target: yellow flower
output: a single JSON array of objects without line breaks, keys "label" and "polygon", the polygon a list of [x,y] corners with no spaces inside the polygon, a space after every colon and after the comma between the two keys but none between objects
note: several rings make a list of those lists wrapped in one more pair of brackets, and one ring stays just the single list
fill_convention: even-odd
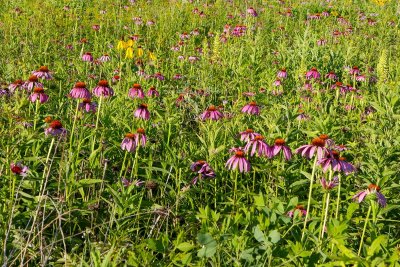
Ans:
[{"label": "yellow flower", "polygon": [[134,58],[133,57],[133,49],[132,47],[128,47],[126,50],[125,58],[130,59]]},{"label": "yellow flower", "polygon": [[123,40],[119,40],[117,46],[117,50],[121,50],[125,48],[125,42]]},{"label": "yellow flower", "polygon": [[337,15],[338,17],[338,12],[337,11],[333,11],[331,12],[332,16],[336,17]]},{"label": "yellow flower", "polygon": [[157,58],[156,57],[154,54],[155,53],[149,52],[149,56],[150,60],[155,61],[156,61]]},{"label": "yellow flower", "polygon": [[144,53],[144,52],[141,46],[138,46],[137,53],[138,57],[142,57]]},{"label": "yellow flower", "polygon": [[132,47],[134,45],[134,41],[131,39],[126,42],[126,47]]}]

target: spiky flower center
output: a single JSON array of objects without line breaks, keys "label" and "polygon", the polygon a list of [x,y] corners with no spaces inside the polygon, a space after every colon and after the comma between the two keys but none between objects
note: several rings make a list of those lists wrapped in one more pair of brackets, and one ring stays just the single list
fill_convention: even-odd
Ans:
[{"label": "spiky flower center", "polygon": [[245,133],[246,132],[248,134],[255,132],[251,129],[246,129]]},{"label": "spiky flower center", "polygon": [[30,81],[28,82],[38,82],[38,77],[35,75],[31,75],[28,80]]},{"label": "spiky flower center", "polygon": [[282,67],[281,72],[286,72],[286,68],[283,68]]},{"label": "spiky flower center", "polygon": [[143,103],[138,106],[143,109],[147,109],[148,105]]},{"label": "spiky flower center", "polygon": [[83,101],[83,103],[88,104],[90,104],[91,103],[91,99],[87,98],[84,98]]},{"label": "spiky flower center", "polygon": [[312,70],[310,71],[316,72],[317,70],[318,69],[314,67],[310,69]]},{"label": "spiky flower center", "polygon": [[218,109],[213,105],[211,106],[207,109],[207,111],[212,112],[216,111]]},{"label": "spiky flower center", "polygon": [[346,158],[344,157],[339,157],[338,159],[341,161],[346,161]]},{"label": "spiky flower center", "polygon": [[142,128],[138,128],[137,131],[137,133],[141,134],[145,134],[145,130]]},{"label": "spiky flower center", "polygon": [[75,85],[76,88],[86,88],[86,86],[85,82],[77,82]]},{"label": "spiky flower center", "polygon": [[337,151],[331,151],[332,157],[336,159],[340,159],[339,154],[339,152]]},{"label": "spiky flower center", "polygon": [[235,156],[240,158],[244,158],[244,152],[240,150],[235,152]]},{"label": "spiky flower center", "polygon": [[206,162],[205,160],[198,160],[197,163],[198,164],[204,165]]},{"label": "spiky flower center", "polygon": [[149,91],[150,90],[151,91],[155,91],[156,89],[154,86],[150,87]]},{"label": "spiky flower center", "polygon": [[317,137],[312,140],[312,144],[313,146],[324,147],[325,145],[325,140],[318,137]]},{"label": "spiky flower center", "polygon": [[16,174],[21,174],[22,172],[22,168],[16,165],[15,165],[11,167],[11,171]]},{"label": "spiky flower center", "polygon": [[257,106],[257,103],[254,101],[252,101],[248,104],[251,106]]},{"label": "spiky flower center", "polygon": [[19,85],[20,85],[24,82],[20,79],[19,79],[13,82],[15,83],[12,84]]},{"label": "spiky flower center", "polygon": [[304,208],[304,206],[300,204],[296,205],[295,209],[298,210],[303,210]]},{"label": "spiky flower center", "polygon": [[358,66],[353,66],[352,69],[354,70],[358,70],[359,69]]},{"label": "spiky flower center", "polygon": [[41,66],[39,69],[40,72],[49,72],[49,70],[47,66]]},{"label": "spiky flower center", "polygon": [[60,121],[56,120],[52,121],[50,124],[50,128],[55,129],[61,129],[62,127],[62,125]]},{"label": "spiky flower center", "polygon": [[34,93],[36,93],[40,94],[44,93],[44,89],[42,88],[37,88],[39,87],[35,88],[34,87],[34,91],[33,89]]},{"label": "spiky flower center", "polygon": [[285,140],[280,138],[277,138],[275,141],[275,145],[280,146],[286,145],[285,144]]},{"label": "spiky flower center", "polygon": [[108,81],[106,80],[101,80],[98,82],[98,86],[108,87]]},{"label": "spiky flower center", "polygon": [[83,55],[89,56],[93,56],[92,55],[90,52],[87,52]]},{"label": "spiky flower center", "polygon": [[265,138],[261,135],[258,135],[254,137],[254,141],[260,141],[264,139]]},{"label": "spiky flower center", "polygon": [[141,89],[141,85],[140,84],[136,84],[136,82],[133,86],[133,88],[137,89]]},{"label": "spiky flower center", "polygon": [[318,137],[321,139],[326,140],[330,137],[329,136],[325,134],[322,134]]},{"label": "spiky flower center", "polygon": [[370,184],[368,187],[369,190],[371,191],[375,191],[379,192],[381,189],[378,185],[374,184]]},{"label": "spiky flower center", "polygon": [[43,120],[47,123],[51,123],[52,121],[52,117],[49,116],[47,117]]},{"label": "spiky flower center", "polygon": [[343,83],[341,82],[336,82],[335,85],[339,87],[343,85]]},{"label": "spiky flower center", "polygon": [[119,80],[120,78],[120,76],[119,75],[115,75],[114,78],[115,80]]},{"label": "spiky flower center", "polygon": [[135,134],[131,133],[127,133],[125,136],[126,138],[133,139],[135,138]]}]

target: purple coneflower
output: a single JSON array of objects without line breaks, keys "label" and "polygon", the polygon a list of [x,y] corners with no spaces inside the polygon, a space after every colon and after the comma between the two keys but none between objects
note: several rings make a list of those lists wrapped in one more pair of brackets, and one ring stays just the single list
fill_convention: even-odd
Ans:
[{"label": "purple coneflower", "polygon": [[319,46],[323,46],[327,44],[327,40],[325,39],[321,39],[317,40],[317,45]]},{"label": "purple coneflower", "polygon": [[159,96],[159,93],[153,85],[148,91],[146,95],[149,97],[154,97],[152,96],[157,97]]},{"label": "purple coneflower", "polygon": [[251,101],[251,102],[243,107],[241,111],[244,113],[252,114],[255,115],[259,115],[260,113],[260,109],[256,102],[255,101]]},{"label": "purple coneflower", "polygon": [[[195,162],[190,166],[191,171],[196,172],[199,174],[201,179],[210,178],[214,178],[216,175],[214,171],[205,160],[199,160]],[[199,176],[197,176],[193,178],[191,182],[192,184],[196,184],[199,178]]]},{"label": "purple coneflower", "polygon": [[285,68],[283,68],[277,73],[277,77],[280,78],[284,79],[287,78],[287,72]]},{"label": "purple coneflower", "polygon": [[17,80],[11,83],[8,87],[10,93],[14,93],[16,90],[21,89],[23,85],[23,81],[20,79]]},{"label": "purple coneflower", "polygon": [[17,175],[19,175],[23,177],[26,177],[29,169],[28,167],[23,165],[19,162],[15,163],[11,163],[10,166],[11,172]]},{"label": "purple coneflower", "polygon": [[226,167],[231,170],[236,170],[238,167],[240,172],[249,172],[251,168],[251,166],[249,162],[245,157],[245,153],[240,147],[238,148],[233,148],[229,151],[235,153],[226,163]]},{"label": "purple coneflower", "polygon": [[297,210],[300,217],[301,217],[307,214],[307,212],[303,205],[297,205],[294,209],[288,212],[287,215],[292,218],[293,218],[294,215]]},{"label": "purple coneflower", "polygon": [[144,98],[144,93],[142,89],[140,84],[134,84],[132,88],[129,89],[128,96],[133,99],[136,98],[140,98],[140,99]]},{"label": "purple coneflower", "polygon": [[128,187],[132,185],[137,186],[135,187],[140,187],[144,185],[145,183],[145,181],[140,180],[136,180],[130,181],[123,177],[122,179],[121,177],[121,181],[124,187]]},{"label": "purple coneflower", "polygon": [[86,62],[91,62],[93,61],[93,57],[91,53],[89,52],[87,52],[82,55],[82,60]]},{"label": "purple coneflower", "polygon": [[317,152],[317,157],[318,159],[322,159],[327,152],[328,154],[328,150],[325,146],[325,140],[319,137],[317,137],[312,140],[311,144],[307,145],[304,145],[295,150],[296,154],[300,154],[308,159],[311,159],[314,155],[315,152]]},{"label": "purple coneflower", "polygon": [[21,86],[29,92],[33,90],[33,88],[43,88],[43,84],[39,82],[38,81],[38,77],[34,75],[31,75],[28,80],[29,81],[23,82],[25,83]]},{"label": "purple coneflower", "polygon": [[290,160],[292,156],[292,154],[291,150],[286,144],[285,140],[280,138],[277,138],[275,141],[273,146],[271,147],[270,148],[270,157],[274,157],[275,156],[282,150],[285,158],[286,160]]},{"label": "purple coneflower", "polygon": [[98,59],[100,62],[106,62],[111,60],[110,56],[107,54],[105,54]]},{"label": "purple coneflower", "polygon": [[133,152],[136,150],[136,144],[135,140],[136,138],[136,134],[130,133],[129,133],[125,135],[125,137],[120,145],[122,150],[125,150],[132,153]]},{"label": "purple coneflower", "polygon": [[317,69],[317,68],[314,67],[306,73],[306,79],[318,79],[320,78],[320,74]]},{"label": "purple coneflower", "polygon": [[253,139],[257,136],[261,134],[255,132],[251,129],[247,129],[244,131],[239,133],[240,135],[240,140],[243,141],[248,142]]},{"label": "purple coneflower", "polygon": [[258,14],[254,8],[253,7],[249,7],[247,10],[247,13],[250,15],[254,17],[257,17],[258,15]]},{"label": "purple coneflower", "polygon": [[135,140],[136,146],[145,146],[147,141],[147,136],[146,138],[145,130],[143,128],[139,128],[138,127],[137,132],[135,136]]},{"label": "purple coneflower", "polygon": [[343,172],[347,175],[350,173],[355,171],[355,167],[351,164],[346,161],[344,157],[340,157],[339,152],[334,150],[329,152],[328,152],[325,157],[317,161],[322,167],[323,171],[326,172],[329,168],[330,166],[333,171]]},{"label": "purple coneflower", "polygon": [[158,72],[154,74],[153,77],[161,81],[165,80],[165,77],[159,72]]},{"label": "purple coneflower", "polygon": [[34,88],[33,93],[29,96],[29,100],[32,102],[34,102],[38,100],[42,104],[48,101],[49,96],[48,95],[44,93],[44,89],[42,88]]},{"label": "purple coneflower", "polygon": [[98,82],[98,86],[95,87],[92,92],[95,96],[100,97],[106,97],[113,96],[114,94],[114,92],[112,88],[110,88],[107,80],[101,80]]},{"label": "purple coneflower", "polygon": [[134,117],[139,118],[143,118],[141,119],[148,120],[150,117],[150,113],[147,107],[148,107],[147,104],[141,103],[137,109],[136,109],[134,113]]},{"label": "purple coneflower", "polygon": [[42,66],[37,70],[32,72],[32,74],[38,77],[39,78],[43,78],[47,80],[49,80],[53,79],[53,78],[50,71],[49,70],[47,66]]},{"label": "purple coneflower", "polygon": [[46,136],[50,134],[50,135],[55,136],[64,136],[67,132],[65,128],[64,128],[59,120],[53,120],[55,121],[51,121],[48,128],[46,129],[45,130],[45,134]]},{"label": "purple coneflower", "polygon": [[281,86],[282,83],[280,79],[276,79],[273,83],[274,86]]},{"label": "purple coneflower", "polygon": [[378,204],[382,206],[380,207],[385,207],[387,202],[387,201],[383,194],[381,193],[380,192],[381,188],[378,186],[374,184],[370,184],[367,189],[358,193],[354,196],[352,198],[353,200],[357,200],[359,204],[360,203],[365,199],[365,197],[371,194],[375,194],[377,198]]},{"label": "purple coneflower", "polygon": [[95,31],[99,31],[100,30],[100,26],[101,25],[96,24],[92,25],[92,29]]},{"label": "purple coneflower", "polygon": [[264,141],[264,137],[262,135],[258,135],[256,136],[248,142],[244,148],[244,150],[248,153],[251,147],[250,157],[251,156],[253,156],[257,151],[258,156],[269,156],[269,152],[270,148]]},{"label": "purple coneflower", "polygon": [[326,78],[333,81],[337,79],[337,77],[335,73],[336,72],[331,71],[329,72],[325,75],[325,79]]},{"label": "purple coneflower", "polygon": [[359,74],[361,75],[356,76],[356,81],[362,82],[366,81],[366,76],[363,74]]},{"label": "purple coneflower", "polygon": [[334,176],[332,180],[328,182],[328,181],[325,180],[325,178],[321,178],[320,182],[323,189],[327,190],[331,190],[332,189],[338,185],[339,181],[337,176]]},{"label": "purple coneflower", "polygon": [[223,114],[218,110],[218,108],[213,105],[212,104],[209,108],[200,115],[200,119],[203,120],[212,119],[210,120],[215,120],[215,121],[220,119],[223,118]]},{"label": "purple coneflower", "polygon": [[92,102],[90,98],[84,98],[80,104],[79,103],[78,109],[82,111],[84,111],[88,113],[95,113],[97,108],[97,104],[93,102]]},{"label": "purple coneflower", "polygon": [[72,98],[76,98],[81,99],[87,98],[87,99],[91,98],[91,95],[89,91],[86,87],[86,84],[83,82],[77,82],[71,90],[69,94]]},{"label": "purple coneflower", "polygon": [[357,66],[353,66],[349,71],[349,74],[352,75],[359,75],[360,73],[360,71],[358,67]]}]

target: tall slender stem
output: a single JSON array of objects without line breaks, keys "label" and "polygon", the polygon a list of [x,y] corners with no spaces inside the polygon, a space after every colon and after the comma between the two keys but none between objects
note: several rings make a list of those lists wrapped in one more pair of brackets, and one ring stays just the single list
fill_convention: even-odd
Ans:
[{"label": "tall slender stem", "polygon": [[337,195],[336,206],[335,219],[337,219],[339,214],[339,210],[340,198],[341,182],[341,177],[339,173],[338,175],[338,190]]},{"label": "tall slender stem", "polygon": [[358,255],[359,257],[361,252],[364,239],[364,237],[366,229],[370,215],[372,207],[372,205],[370,205],[366,216],[364,225],[363,232],[362,234],[359,248],[357,256]]},{"label": "tall slender stem", "polygon": [[314,179],[315,172],[318,158],[317,159],[317,155],[315,155],[315,159],[314,160],[312,172],[310,182],[309,192],[308,197],[307,207],[306,216],[304,222],[302,234],[302,238],[301,239],[303,240],[307,223],[308,218],[310,211],[310,206],[312,194],[312,190]]},{"label": "tall slender stem", "polygon": [[38,115],[39,106],[40,102],[41,101],[37,100],[35,102],[35,110],[34,119],[34,123],[33,130],[37,129],[36,128],[37,121]]}]

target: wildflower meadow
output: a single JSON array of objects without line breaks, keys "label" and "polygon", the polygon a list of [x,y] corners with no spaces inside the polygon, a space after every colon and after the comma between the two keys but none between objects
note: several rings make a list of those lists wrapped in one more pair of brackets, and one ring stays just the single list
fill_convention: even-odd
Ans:
[{"label": "wildflower meadow", "polygon": [[394,0],[97,0],[1,0],[0,8],[0,266],[337,266],[400,266],[400,2]]}]

